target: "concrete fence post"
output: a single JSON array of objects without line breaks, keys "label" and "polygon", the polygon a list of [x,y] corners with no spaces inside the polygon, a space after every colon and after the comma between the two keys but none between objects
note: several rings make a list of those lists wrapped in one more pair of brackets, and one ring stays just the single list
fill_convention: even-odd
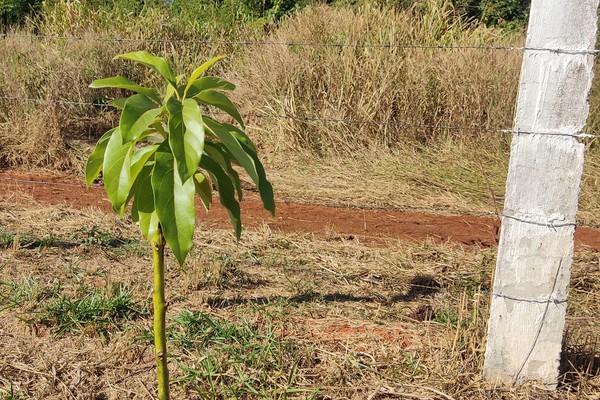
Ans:
[{"label": "concrete fence post", "polygon": [[530,380],[541,381],[549,387],[557,386],[573,248],[573,240],[585,149],[576,136],[584,127],[588,114],[588,98],[592,82],[597,21],[598,0],[532,0],[531,10],[521,76],[518,102],[512,141],[500,240],[493,290],[483,373],[489,381],[511,385]]}]

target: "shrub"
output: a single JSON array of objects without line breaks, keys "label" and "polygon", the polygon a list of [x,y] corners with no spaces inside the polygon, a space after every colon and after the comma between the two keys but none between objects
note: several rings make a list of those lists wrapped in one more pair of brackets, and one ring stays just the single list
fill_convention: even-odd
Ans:
[{"label": "shrub", "polygon": [[38,10],[41,6],[43,0],[0,0],[0,19],[1,27],[7,28],[8,26],[21,23],[27,15],[28,15],[33,11]]},{"label": "shrub", "polygon": [[495,25],[510,28],[523,27],[527,21],[531,0],[453,0],[453,3],[468,17],[478,19],[489,25]]}]

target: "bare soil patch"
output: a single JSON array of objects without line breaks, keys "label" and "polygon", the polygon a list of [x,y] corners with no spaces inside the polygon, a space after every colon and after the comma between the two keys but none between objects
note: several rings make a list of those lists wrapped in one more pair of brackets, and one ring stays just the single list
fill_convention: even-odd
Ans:
[{"label": "bare soil patch", "polygon": [[[243,221],[246,227],[257,227],[265,224],[276,231],[285,232],[301,232],[325,235],[332,233],[339,235],[340,240],[358,240],[365,243],[381,243],[387,239],[411,240],[417,242],[432,240],[439,243],[450,242],[488,247],[497,244],[499,224],[498,218],[490,216],[428,214],[395,210],[381,210],[358,208],[341,208],[281,201],[277,202],[277,212],[275,217],[271,217],[262,207],[255,193],[248,192],[242,204]],[[20,173],[16,172],[0,172],[0,198],[12,198],[27,194],[40,204],[53,205],[62,205],[79,209],[95,207],[107,212],[111,209],[103,188],[97,184],[86,190],[80,177]],[[226,212],[218,203],[214,203],[213,207],[207,214],[198,203],[198,213],[209,227],[226,227],[228,223]],[[578,227],[575,236],[576,247],[584,246],[600,250],[600,230],[587,227]]]}]

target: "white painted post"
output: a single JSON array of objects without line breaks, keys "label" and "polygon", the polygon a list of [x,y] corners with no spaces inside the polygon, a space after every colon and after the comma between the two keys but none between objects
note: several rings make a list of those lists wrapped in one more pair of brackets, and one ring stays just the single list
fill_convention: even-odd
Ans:
[{"label": "white painted post", "polygon": [[574,136],[583,129],[588,115],[588,97],[592,83],[597,19],[598,0],[533,0],[521,76],[520,87],[510,159],[500,241],[493,290],[483,373],[489,381],[513,385],[529,380],[538,380],[552,388],[556,388],[567,303],[567,296],[573,252],[573,239],[585,148]]}]

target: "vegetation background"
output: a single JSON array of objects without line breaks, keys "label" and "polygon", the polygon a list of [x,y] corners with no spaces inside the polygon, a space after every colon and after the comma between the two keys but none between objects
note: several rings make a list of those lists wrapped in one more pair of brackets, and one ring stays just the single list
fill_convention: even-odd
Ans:
[{"label": "vegetation background", "polygon": [[[94,79],[121,74],[148,86],[157,83],[142,69],[111,60],[117,54],[144,49],[166,57],[182,74],[219,53],[229,56],[214,73],[238,84],[233,98],[247,122],[247,132],[258,146],[278,200],[383,208],[421,207],[428,211],[496,212],[501,208],[511,135],[497,130],[512,127],[522,53],[529,2],[513,0],[345,0],[325,3],[312,0],[147,0],[0,0],[0,168],[31,169],[83,176],[84,163],[95,141],[118,121],[118,113],[106,105],[111,98],[128,95],[120,90],[92,90],[87,87]],[[174,390],[179,398],[316,398],[594,399],[600,387],[598,358],[600,271],[597,252],[578,248],[572,276],[561,390],[553,394],[535,385],[496,391],[480,379],[495,248],[425,242],[416,244],[391,240],[380,248],[329,231],[323,236],[273,233],[269,228],[248,232],[235,244],[229,232],[201,227],[185,269],[169,264],[170,298],[169,340],[173,345]],[[148,397],[153,390],[153,362],[147,358],[152,336],[149,310],[151,286],[147,279],[146,245],[131,222],[91,210],[79,211],[62,207],[43,208],[29,197],[0,198],[0,399],[79,398],[111,399]],[[587,154],[579,217],[584,223],[600,224],[600,152],[597,139],[585,139]],[[600,132],[598,80],[594,82],[587,132]]]},{"label": "vegetation background", "polygon": [[[249,133],[262,149],[267,167],[272,173],[279,197],[309,198],[320,202],[383,206],[416,205],[491,211],[503,191],[509,138],[492,130],[511,127],[522,52],[509,50],[403,48],[402,45],[507,47],[523,45],[528,2],[509,0],[445,0],[395,1],[381,0],[321,2],[310,0],[190,0],[186,1],[130,0],[0,0],[0,17],[4,34],[0,57],[0,161],[4,166],[39,167],[80,172],[91,143],[112,125],[117,115],[103,107],[109,98],[124,95],[116,91],[94,92],[87,87],[91,81],[102,76],[126,75],[143,84],[153,84],[141,69],[126,70],[111,60],[113,55],[142,48],[165,56],[182,72],[212,56],[225,53],[229,57],[218,72],[239,86],[236,100],[249,122]],[[352,44],[348,46],[284,45],[289,43]],[[583,195],[584,210],[593,210],[597,205]],[[353,185],[359,179],[365,188],[358,194]],[[301,183],[287,184],[300,176],[309,177]],[[466,130],[447,129],[456,125]],[[596,192],[595,185],[585,193]]]}]

